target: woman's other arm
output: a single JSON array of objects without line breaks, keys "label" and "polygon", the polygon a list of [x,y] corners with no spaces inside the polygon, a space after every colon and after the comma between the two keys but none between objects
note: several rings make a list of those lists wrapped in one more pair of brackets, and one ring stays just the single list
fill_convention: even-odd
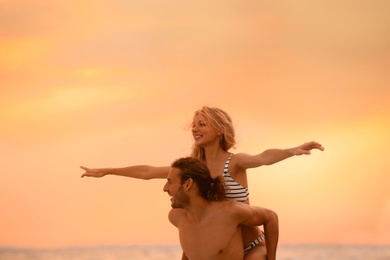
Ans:
[{"label": "woman's other arm", "polygon": [[316,149],[323,151],[324,147],[320,144],[316,142],[312,141],[296,147],[284,149],[268,149],[259,154],[255,155],[251,155],[242,153],[237,155],[237,167],[244,169],[259,167],[265,165],[271,165],[291,157],[293,156],[306,155],[311,155],[311,150]]},{"label": "woman's other arm", "polygon": [[133,166],[119,168],[91,168],[80,166],[81,169],[85,170],[85,173],[80,177],[102,177],[106,175],[114,175],[146,180],[160,178],[167,178],[170,167],[166,166],[158,167],[146,165],[137,165]]}]

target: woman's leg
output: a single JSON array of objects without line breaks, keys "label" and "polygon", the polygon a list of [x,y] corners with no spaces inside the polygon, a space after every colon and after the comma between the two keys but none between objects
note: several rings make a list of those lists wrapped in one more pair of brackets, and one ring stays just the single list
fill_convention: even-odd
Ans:
[{"label": "woman's leg", "polygon": [[262,241],[253,248],[245,255],[244,260],[266,260],[267,258],[267,254],[266,250],[265,243],[266,242]]}]

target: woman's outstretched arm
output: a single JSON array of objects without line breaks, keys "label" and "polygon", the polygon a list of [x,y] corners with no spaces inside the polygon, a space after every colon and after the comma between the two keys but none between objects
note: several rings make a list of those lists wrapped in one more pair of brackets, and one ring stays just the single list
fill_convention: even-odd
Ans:
[{"label": "woman's outstretched arm", "polygon": [[238,160],[237,163],[237,167],[244,169],[259,167],[265,165],[271,165],[291,157],[293,156],[306,155],[311,155],[311,150],[316,149],[323,151],[324,147],[320,144],[314,141],[311,141],[296,147],[284,149],[268,149],[259,154],[255,155],[250,155],[241,153],[236,156]]},{"label": "woman's outstretched arm", "polygon": [[80,166],[81,169],[85,170],[85,173],[80,176],[83,177],[102,177],[106,175],[114,175],[146,180],[152,179],[163,178],[167,178],[170,167],[166,166],[158,167],[146,165],[137,165],[133,166],[119,168],[91,168]]}]

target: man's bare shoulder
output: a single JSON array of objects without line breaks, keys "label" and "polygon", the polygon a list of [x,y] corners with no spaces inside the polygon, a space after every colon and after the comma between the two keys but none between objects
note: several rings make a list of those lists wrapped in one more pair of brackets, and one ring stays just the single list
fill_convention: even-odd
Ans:
[{"label": "man's bare shoulder", "polygon": [[175,208],[171,209],[168,215],[169,220],[173,225],[177,227],[178,226],[181,219],[184,216],[185,212],[183,209],[178,208]]},{"label": "man's bare shoulder", "polygon": [[243,207],[248,206],[244,203],[231,200],[226,200],[224,201],[216,202],[216,207],[219,207],[221,211],[229,212],[231,213],[235,213],[235,212],[243,210]]},{"label": "man's bare shoulder", "polygon": [[227,201],[224,201],[220,202],[219,209],[219,210],[225,214],[235,217],[241,218],[243,215],[248,214],[248,210],[250,210],[251,206],[250,206],[245,203],[234,201],[229,201],[231,200]]}]

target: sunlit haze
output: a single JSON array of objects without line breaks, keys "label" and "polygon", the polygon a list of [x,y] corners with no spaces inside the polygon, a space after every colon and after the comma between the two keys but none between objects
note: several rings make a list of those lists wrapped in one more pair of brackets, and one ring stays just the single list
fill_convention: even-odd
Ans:
[{"label": "sunlit haze", "polygon": [[118,0],[88,1],[0,0],[0,150],[1,154],[0,193],[0,246],[23,247],[52,247],[143,244],[179,244],[177,230],[169,222],[167,216],[170,209],[169,196],[162,191],[165,180],[138,180],[115,176],[100,178],[80,178],[83,172],[79,167],[121,167],[138,164],[166,166],[179,157],[189,155],[193,139],[188,127],[195,111],[204,105],[222,108],[230,114],[236,127],[238,144],[232,152],[259,153],[268,148],[288,148],[313,140],[320,142],[326,149],[322,152],[315,149],[310,156],[301,156],[248,171],[251,204],[274,209],[280,218],[280,244],[316,243],[347,244],[390,244],[390,176],[389,172],[390,122],[390,15],[390,2],[376,0],[302,1],[122,1]]}]

